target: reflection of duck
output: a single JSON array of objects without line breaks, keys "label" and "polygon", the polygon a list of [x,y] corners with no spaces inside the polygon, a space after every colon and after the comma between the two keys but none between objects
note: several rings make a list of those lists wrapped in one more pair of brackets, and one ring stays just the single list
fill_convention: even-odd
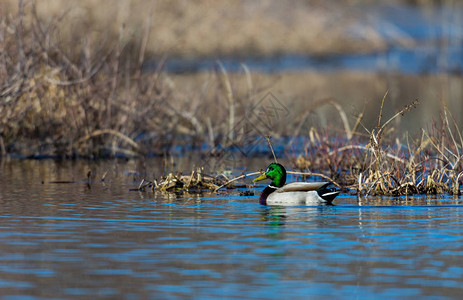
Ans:
[{"label": "reflection of duck", "polygon": [[322,216],[327,212],[331,212],[329,213],[332,217],[336,211],[334,206],[307,206],[273,205],[275,206],[270,205],[266,206],[261,206],[261,220],[266,222],[267,225],[274,227],[288,226],[294,228],[300,228],[301,226],[306,229],[309,228],[317,228],[325,226],[327,220]]},{"label": "reflection of duck", "polygon": [[273,181],[262,192],[259,199],[260,203],[264,205],[316,205],[331,204],[334,199],[340,192],[326,187],[330,184],[327,182],[314,182],[310,183],[304,182],[296,182],[285,185],[286,179],[286,170],[281,164],[275,163],[271,163],[263,174],[252,181],[255,182],[269,178]]}]

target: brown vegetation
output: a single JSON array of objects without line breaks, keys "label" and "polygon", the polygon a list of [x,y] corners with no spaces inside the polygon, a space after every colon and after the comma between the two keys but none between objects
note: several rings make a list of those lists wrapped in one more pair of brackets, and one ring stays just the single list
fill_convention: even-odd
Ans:
[{"label": "brown vegetation", "polygon": [[351,131],[349,123],[345,124],[346,133],[345,137],[332,138],[333,136],[315,129],[311,130],[310,139],[306,146],[307,152],[293,160],[294,167],[306,172],[311,176],[310,170],[321,170],[330,177],[332,181],[340,183],[344,187],[354,189],[358,195],[385,195],[392,196],[422,194],[436,194],[449,193],[455,195],[460,195],[463,181],[463,139],[462,134],[450,111],[444,106],[442,118],[427,130],[423,129],[420,135],[416,139],[406,134],[404,142],[395,135],[391,124],[394,119],[412,109],[418,104],[418,100],[412,102],[383,123],[383,107],[385,98],[383,98],[376,128],[369,130],[364,128],[369,134],[363,138],[357,134],[363,115],[359,115],[357,122]]},{"label": "brown vegetation", "polygon": [[[2,153],[17,153],[29,156],[37,154],[59,156],[102,156],[120,153],[131,156],[149,152],[150,148],[160,151],[168,148],[182,122],[189,122],[191,118],[185,110],[177,111],[179,101],[173,102],[173,92],[168,86],[159,69],[149,74],[141,74],[140,64],[128,59],[123,62],[121,57],[125,44],[108,42],[90,46],[83,40],[69,44],[74,47],[68,51],[60,46],[60,21],[55,19],[46,24],[38,18],[34,7],[20,5],[19,15],[12,17],[3,15],[0,24],[0,35],[2,48],[0,52],[0,117],[0,142]],[[144,53],[140,50],[137,61],[143,61]],[[31,15],[26,23],[26,7]]]},{"label": "brown vegetation", "polygon": [[[305,154],[294,153],[294,165],[305,172],[314,170],[345,186],[351,187],[361,194],[398,195],[448,192],[459,195],[462,178],[462,139],[460,130],[449,109],[443,104],[442,120],[423,130],[419,137],[399,136],[397,119],[412,107],[408,105],[383,124],[383,99],[377,125],[371,130],[371,114],[365,111],[358,114],[352,127],[346,112],[346,90],[342,87],[332,87],[339,91],[339,98],[299,94],[286,97],[282,104],[296,114],[259,127],[263,117],[269,118],[268,113],[259,108],[260,116],[256,114],[255,105],[275,84],[272,76],[262,79],[262,75],[252,73],[243,64],[242,73],[230,74],[218,61],[216,69],[199,75],[200,81],[190,81],[163,72],[162,61],[154,72],[144,73],[142,69],[150,33],[149,26],[144,27],[138,40],[127,41],[122,29],[116,41],[100,39],[99,43],[79,35],[72,35],[62,39],[61,16],[44,21],[34,7],[21,1],[16,15],[0,14],[0,149],[3,155],[10,153],[26,156],[47,155],[58,157],[100,157],[122,155],[130,157],[151,154],[166,154],[176,146],[184,146],[192,150],[207,146],[209,150],[223,150],[233,146],[245,145],[262,133],[274,136],[306,136]],[[337,123],[330,117],[311,123],[313,112],[319,108],[330,109],[339,116]],[[192,187],[205,182],[196,178],[201,173],[192,173],[187,185]],[[361,78],[359,88],[363,92],[370,88],[370,98],[377,90],[365,85]],[[210,189],[216,189],[220,183],[206,182]],[[336,128],[344,128],[344,133],[329,131]],[[174,180],[165,180],[167,190]],[[301,80],[300,85],[308,86],[307,81]],[[301,74],[289,74],[289,79]],[[297,97],[311,97],[310,101]]]},{"label": "brown vegetation", "polygon": [[[201,193],[206,191],[211,192],[218,192],[221,188],[233,189],[241,187],[251,187],[243,183],[237,183],[237,181],[246,177],[252,176],[261,173],[259,172],[255,172],[243,175],[230,179],[224,174],[219,174],[215,176],[204,174],[200,167],[197,171],[192,171],[190,175],[180,174],[176,174],[170,173],[166,176],[162,176],[159,180],[154,179],[153,181],[142,179],[138,187],[133,191],[144,191],[148,189],[159,192],[192,193]],[[243,191],[243,193],[249,194],[249,191]]]}]

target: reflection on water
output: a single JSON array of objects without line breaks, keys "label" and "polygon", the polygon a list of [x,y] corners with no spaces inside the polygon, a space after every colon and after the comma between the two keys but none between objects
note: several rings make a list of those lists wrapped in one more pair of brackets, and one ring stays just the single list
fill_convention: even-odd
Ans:
[{"label": "reflection on water", "polygon": [[[21,162],[1,168],[0,261],[0,294],[4,296],[39,296],[49,298],[87,297],[92,296],[130,298],[169,298],[194,296],[201,299],[223,297],[270,298],[293,297],[297,298],[343,296],[351,298],[385,298],[404,296],[458,297],[462,293],[463,211],[458,199],[402,199],[398,202],[393,199],[364,199],[361,206],[354,197],[339,197],[335,206],[317,207],[265,207],[258,204],[257,197],[209,195],[199,196],[167,196],[160,194],[129,192],[131,180],[128,175],[109,178],[107,183],[96,182],[89,188],[82,182],[61,185],[43,184],[37,169],[63,175],[74,173],[76,181],[88,166],[103,170],[113,163],[101,163],[97,167],[78,162],[61,168],[50,162],[34,162],[35,171],[28,171]],[[121,165],[120,172],[131,166]]]}]

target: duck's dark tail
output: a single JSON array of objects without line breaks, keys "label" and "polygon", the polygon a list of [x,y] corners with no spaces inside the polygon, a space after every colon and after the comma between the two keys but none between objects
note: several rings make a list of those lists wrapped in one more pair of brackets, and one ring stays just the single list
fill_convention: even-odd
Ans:
[{"label": "duck's dark tail", "polygon": [[328,188],[326,187],[330,184],[328,182],[327,184],[323,186],[318,189],[317,190],[318,195],[329,204],[331,204],[334,199],[340,194],[340,191],[336,191],[336,190],[332,188]]}]

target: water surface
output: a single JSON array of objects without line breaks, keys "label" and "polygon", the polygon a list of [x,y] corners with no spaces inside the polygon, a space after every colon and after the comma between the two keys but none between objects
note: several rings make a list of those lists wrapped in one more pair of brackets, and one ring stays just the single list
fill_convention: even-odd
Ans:
[{"label": "water surface", "polygon": [[[343,195],[331,207],[265,207],[258,204],[257,196],[241,197],[235,192],[198,195],[169,195],[147,192],[128,192],[138,179],[132,170],[135,166],[129,163],[104,162],[96,164],[81,162],[59,164],[49,161],[5,163],[1,168],[0,221],[0,294],[4,296],[31,296],[51,299],[74,298],[148,298],[165,299],[188,298],[208,299],[245,297],[249,299],[286,298],[305,299],[309,296],[324,299],[333,298],[388,299],[392,297],[457,298],[463,293],[463,214],[462,199],[440,198],[364,199]],[[101,176],[104,170],[110,170],[104,183],[97,180],[89,187],[84,179],[88,167]],[[74,179],[73,184],[53,184],[48,181]]]}]

